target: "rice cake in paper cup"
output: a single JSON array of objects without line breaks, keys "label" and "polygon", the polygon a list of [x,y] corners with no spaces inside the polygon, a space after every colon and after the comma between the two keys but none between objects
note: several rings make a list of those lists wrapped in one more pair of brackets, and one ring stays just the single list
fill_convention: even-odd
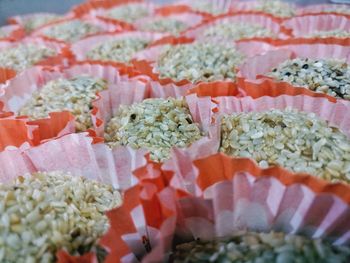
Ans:
[{"label": "rice cake in paper cup", "polygon": [[60,15],[52,13],[32,13],[34,14],[19,15],[8,18],[8,22],[11,24],[15,24],[19,25],[24,28],[26,33],[29,34],[36,29],[45,25],[70,16],[73,16],[69,14],[67,15]]},{"label": "rice cake in paper cup", "polygon": [[350,10],[349,5],[335,4],[321,4],[317,5],[310,5],[303,7],[298,10],[298,14],[301,15],[320,14],[320,13],[329,14],[335,14],[350,15]]},{"label": "rice cake in paper cup", "polygon": [[279,0],[260,0],[256,1],[242,1],[236,2],[233,6],[232,11],[235,12],[258,12],[270,14],[277,18],[282,19],[294,16],[297,12],[297,10],[296,6],[290,3]]},{"label": "rice cake in paper cup", "polygon": [[178,35],[189,28],[196,26],[202,23],[205,18],[199,14],[187,12],[187,13],[172,14],[166,15],[158,15],[137,20],[134,24],[135,28],[142,31],[146,31],[163,33],[167,33],[173,35]]},{"label": "rice cake in paper cup", "polygon": [[345,46],[320,44],[302,44],[298,45],[285,45],[280,47],[280,50],[270,51],[263,55],[254,57],[248,60],[245,64],[241,66],[238,75],[239,83],[248,96],[255,98],[263,96],[278,96],[283,94],[292,95],[298,95],[302,94],[317,97],[325,97],[332,101],[340,100],[347,102],[347,92],[348,88],[346,74],[348,74],[349,48]]},{"label": "rice cake in paper cup", "polygon": [[25,33],[23,29],[20,25],[8,25],[0,27],[0,40],[7,40],[5,39],[14,40],[18,40],[24,37]]},{"label": "rice cake in paper cup", "polygon": [[[331,246],[328,242],[332,242],[336,245],[346,245],[349,241],[345,241],[348,227],[343,219],[349,208],[349,200],[345,193],[347,186],[341,185],[327,191],[321,187],[322,183],[316,179],[307,180],[278,168],[262,170],[248,160],[234,159],[219,154],[195,161],[198,175],[196,184],[204,194],[196,196],[185,192],[181,189],[168,186],[163,175],[158,170],[158,177],[152,177],[139,183],[139,185],[128,190],[125,195],[124,204],[119,208],[114,209],[107,213],[111,223],[110,231],[102,238],[100,243],[109,252],[105,262],[132,262],[161,262],[168,261],[176,246],[183,243],[183,247],[177,247],[183,253],[192,246],[186,243],[199,239],[199,242],[215,242],[219,239],[241,237],[249,248],[251,235],[260,237],[254,244],[269,243],[262,251],[270,251],[270,261],[278,257],[289,258],[278,247],[288,243],[290,249],[303,259],[310,259],[308,253],[304,253],[294,240],[298,240],[314,252],[311,257],[322,259],[325,254],[315,251],[315,246],[331,248],[327,257],[331,257],[343,259],[348,257],[348,248]],[[212,255],[215,263],[214,254],[200,253],[194,262],[210,262]],[[117,221],[121,218],[125,218],[125,223],[122,227]],[[154,172],[144,168],[145,175]],[[326,202],[329,209],[325,210],[321,208]],[[221,256],[230,255],[221,250]],[[248,249],[239,254],[246,255]],[[163,185],[159,182],[163,176]],[[307,237],[294,236],[300,234]],[[308,241],[313,237],[316,241]]]},{"label": "rice cake in paper cup", "polygon": [[31,35],[45,37],[49,39],[53,39],[65,43],[73,43],[83,38],[93,35],[106,32],[113,32],[123,29],[116,25],[101,20],[97,18],[69,18],[60,20],[41,27],[34,31]]},{"label": "rice cake in paper cup", "polygon": [[[220,95],[239,95],[240,91],[235,84],[236,69],[245,57],[255,54],[259,54],[273,48],[269,43],[257,41],[249,41],[237,43],[217,43],[220,41],[202,41],[184,37],[166,37],[155,42],[147,49],[136,54],[133,64],[137,70],[151,78],[151,94],[155,97],[177,97],[184,96],[199,84],[209,92],[209,86],[214,86],[218,88],[211,93],[206,93],[206,95],[220,96]],[[216,63],[214,56],[221,56]],[[210,58],[211,64],[207,64],[206,60]],[[171,67],[172,63],[177,66]],[[188,59],[190,53],[192,58]],[[232,93],[228,94],[227,89]],[[177,51],[182,51],[178,55]],[[232,67],[228,64],[231,63]]]},{"label": "rice cake in paper cup", "polygon": [[213,111],[216,105],[207,97],[199,98],[194,95],[188,96],[184,98],[149,98],[147,89],[134,85],[136,86],[123,89],[114,89],[109,93],[101,94],[101,98],[94,102],[94,108],[93,115],[96,134],[101,137],[104,137],[106,144],[113,148],[117,148],[121,145],[128,145],[133,148],[138,149],[138,148],[150,150],[150,158],[158,162],[168,159],[172,148],[177,147],[186,149],[186,151],[200,154],[203,149],[211,146],[218,148],[218,133],[212,123]]},{"label": "rice cake in paper cup", "polygon": [[130,61],[137,52],[146,48],[151,43],[163,37],[165,34],[148,32],[131,31],[127,32],[104,34],[88,37],[75,43],[71,46],[71,50],[77,61],[87,60],[108,62],[115,63],[129,63]]},{"label": "rice cake in paper cup", "polygon": [[350,29],[350,17],[342,15],[336,14],[318,14],[316,15],[308,15],[298,16],[285,20],[282,24],[286,29],[291,31],[291,35],[292,35],[294,39],[291,39],[289,43],[291,44],[296,43],[318,43],[347,45],[349,45]]},{"label": "rice cake in paper cup", "polygon": [[200,39],[205,37],[231,40],[254,39],[265,39],[271,41],[276,38],[286,38],[287,36],[281,27],[279,22],[271,16],[263,14],[249,14],[245,13],[239,14],[231,14],[219,16],[194,28],[187,30],[184,34],[186,37]]},{"label": "rice cake in paper cup", "polygon": [[203,0],[183,1],[182,0],[174,3],[173,4],[173,5],[184,6],[189,6],[191,10],[201,13],[206,13],[211,15],[214,16],[226,13],[228,13],[235,4],[235,1],[226,1],[218,0],[220,1]]},{"label": "rice cake in paper cup", "polygon": [[[109,93],[108,89],[112,86],[117,90],[119,86],[127,88],[135,83],[129,80],[127,75],[121,76],[118,72],[118,68],[111,66],[105,66],[97,64],[84,63],[71,66],[60,71],[46,71],[39,67],[33,69],[30,74],[23,74],[11,81],[6,89],[5,95],[1,97],[4,112],[14,112],[18,117],[18,114],[26,114],[29,116],[15,121],[20,126],[33,125],[37,128],[34,139],[28,141],[35,145],[46,139],[59,136],[77,131],[84,131],[94,126],[94,118],[92,118],[93,106],[93,101],[99,98],[102,93]],[[3,137],[3,145],[10,145],[10,142],[16,141],[19,136],[10,132],[15,126],[8,125],[2,127],[7,135],[7,137]],[[23,136],[27,135],[26,129],[23,129]],[[137,84],[143,86],[147,86],[144,82]],[[11,122],[9,121],[0,119],[0,122]],[[47,104],[51,99],[54,104]],[[88,94],[89,96],[81,96],[81,94]],[[89,91],[84,89],[89,87]]]},{"label": "rice cake in paper cup", "polygon": [[349,172],[350,164],[349,159],[350,143],[348,130],[349,122],[347,115],[350,106],[341,102],[333,103],[324,98],[316,98],[302,95],[296,96],[283,95],[278,97],[263,97],[256,99],[249,97],[242,98],[226,97],[217,98],[219,114],[221,118],[221,146],[220,151],[228,155],[252,158],[263,168],[279,165],[295,172],[305,172],[330,182],[338,182],[349,183]]},{"label": "rice cake in paper cup", "polygon": [[6,86],[6,82],[24,70],[31,70],[30,68],[35,65],[48,65],[51,67],[67,63],[71,59],[71,55],[65,44],[50,40],[44,39],[40,37],[28,37],[18,42],[10,41],[0,41],[0,91]]},{"label": "rice cake in paper cup", "polygon": [[[131,186],[135,181],[131,172],[146,163],[142,151],[134,151],[126,147],[117,151],[112,152],[104,144],[92,144],[93,140],[85,134],[71,134],[24,151],[10,150],[0,153],[0,160],[2,164],[0,193],[7,197],[2,206],[2,215],[6,223],[2,227],[3,238],[10,241],[2,246],[3,251],[2,260],[13,260],[15,255],[17,261],[21,262],[30,259],[35,261],[44,258],[45,262],[54,262],[56,252],[62,249],[76,255],[81,255],[90,250],[99,251],[97,241],[108,228],[108,222],[103,213],[114,207],[119,206],[122,202],[121,191]],[[66,223],[68,219],[75,224]],[[40,213],[45,208],[45,214]],[[14,219],[16,215],[21,218]]]}]

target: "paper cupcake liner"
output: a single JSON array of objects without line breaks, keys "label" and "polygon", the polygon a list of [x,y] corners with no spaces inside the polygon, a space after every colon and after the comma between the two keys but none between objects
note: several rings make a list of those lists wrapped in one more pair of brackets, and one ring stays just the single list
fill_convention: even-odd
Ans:
[{"label": "paper cupcake liner", "polygon": [[317,15],[307,15],[299,16],[288,19],[283,22],[283,26],[288,29],[292,31],[292,36],[298,38],[302,38],[305,36],[309,35],[318,31],[328,31],[340,29],[346,31],[350,31],[350,18],[342,15],[326,14],[319,14]]},{"label": "paper cupcake liner", "polygon": [[112,41],[130,37],[140,38],[144,40],[148,40],[151,42],[155,41],[165,36],[165,34],[159,33],[144,32],[136,31],[129,31],[127,32],[113,33],[97,35],[85,38],[71,45],[71,49],[77,60],[87,60],[86,55],[89,51],[95,47],[108,41]]},{"label": "paper cupcake liner", "polygon": [[285,82],[278,81],[264,76],[274,68],[287,59],[292,59],[297,57],[315,59],[346,59],[348,64],[350,60],[350,48],[348,47],[337,45],[315,44],[308,44],[292,45],[294,44],[281,46],[279,50],[270,51],[263,55],[254,57],[249,59],[239,68],[239,72],[237,76],[240,87],[245,91],[246,95],[251,96],[255,98],[263,96],[278,96],[283,94],[294,95],[303,95],[301,94],[317,97],[324,97],[332,101],[340,100],[326,94],[314,92],[306,88],[297,87]]},{"label": "paper cupcake liner", "polygon": [[[216,130],[220,135],[220,117],[224,114],[251,112],[261,112],[273,109],[285,109],[289,107],[303,112],[314,113],[320,118],[328,122],[333,127],[339,128],[346,136],[350,138],[350,120],[346,117],[350,109],[350,105],[341,102],[333,103],[324,98],[316,98],[302,95],[296,96],[291,96],[283,95],[275,98],[266,96],[256,99],[249,97],[238,98],[231,96],[215,98],[215,102],[218,103],[217,108],[216,123]],[[164,163],[162,170],[169,171],[175,175],[171,181],[170,185],[176,188],[195,194],[201,193],[200,189],[196,187],[194,183],[197,177],[197,171],[192,162],[196,159],[185,151],[178,149],[172,152],[170,159]],[[218,147],[207,147],[203,152],[202,157],[217,153]],[[316,178],[314,179],[324,182],[330,189],[335,185]],[[252,162],[256,163],[253,159]],[[312,177],[311,174],[308,178]]]},{"label": "paper cupcake liner", "polygon": [[179,13],[163,15],[159,15],[152,16],[137,20],[134,24],[133,24],[136,29],[141,30],[142,30],[142,25],[155,21],[160,18],[166,18],[175,20],[181,22],[185,24],[187,29],[198,25],[202,23],[205,19],[202,15],[191,12],[182,12],[184,13]]},{"label": "paper cupcake liner", "polygon": [[[273,17],[278,21],[282,22],[284,18],[272,14],[257,10],[255,10],[256,6],[260,3],[257,1],[237,1],[233,6],[231,11],[234,13],[237,12],[256,13],[257,14],[265,14],[269,15]],[[296,5],[292,4],[292,7],[294,7],[296,11],[297,9]]]},{"label": "paper cupcake liner", "polygon": [[318,180],[295,175],[279,168],[261,169],[252,162],[246,159],[234,159],[220,154],[216,154],[194,162],[198,172],[197,185],[202,191],[204,195],[195,196],[176,191],[173,187],[157,184],[154,178],[142,182],[138,185],[126,191],[123,205],[107,213],[111,226],[108,232],[101,240],[100,244],[104,246],[109,253],[105,262],[166,262],[176,236],[177,243],[198,239],[208,240],[218,237],[229,236],[238,230],[243,230],[263,232],[271,230],[294,234],[302,234],[312,238],[322,238],[327,239],[338,245],[349,244],[347,236],[348,231],[349,203],[348,186],[341,185],[328,189]]},{"label": "paper cupcake liner", "polygon": [[[308,15],[313,14],[311,15],[320,14],[340,14],[345,15],[350,17],[350,14],[345,12],[337,11],[334,9],[348,9],[349,7],[348,5],[334,4],[317,4],[315,5],[310,5],[300,8],[299,7],[298,14],[301,15]],[[329,10],[334,10],[332,11]]]},{"label": "paper cupcake liner", "polygon": [[[122,83],[111,87],[108,92],[100,92],[100,98],[93,103],[94,108],[92,112],[92,117],[95,131],[97,136],[103,137],[104,132],[106,125],[109,120],[121,105],[130,105],[134,103],[141,102],[145,99],[149,98],[147,86],[141,80],[135,80],[134,82]],[[184,97],[185,99],[194,122],[199,123],[200,129],[206,134],[204,137],[193,143],[188,147],[184,148],[184,151],[191,156],[201,156],[207,153],[211,148],[215,150],[219,148],[219,135],[216,127],[212,122],[213,113],[216,104],[211,101],[210,97],[205,97],[199,98],[194,94]]]},{"label": "paper cupcake liner", "polygon": [[[54,50],[57,54],[53,56],[40,61],[35,65],[46,65],[50,67],[54,67],[59,65],[63,65],[69,63],[72,59],[72,55],[68,49],[66,44],[60,43],[56,41],[51,40],[40,37],[27,37],[19,42],[9,41],[0,41],[0,50],[8,48],[14,47],[19,44],[31,44],[48,48]],[[8,81],[13,78],[19,73],[11,69],[7,68],[0,68],[0,95],[5,84],[6,87]],[[24,71],[30,71],[30,68]]]},{"label": "paper cupcake liner", "polygon": [[61,43],[65,43],[64,41],[52,38],[49,37],[45,35],[44,31],[49,28],[56,25],[76,20],[80,20],[84,22],[89,23],[93,25],[98,26],[103,31],[96,33],[87,35],[82,38],[82,39],[90,36],[99,35],[108,32],[114,32],[122,30],[123,28],[117,25],[103,21],[100,19],[94,17],[78,18],[73,17],[71,18],[66,18],[55,21],[42,26],[33,31],[31,35],[34,36],[38,36],[42,37],[46,39],[54,40]]},{"label": "paper cupcake liner", "polygon": [[88,179],[95,180],[112,185],[115,189],[124,190],[132,186],[137,182],[137,178],[131,172],[146,164],[145,151],[139,150],[134,150],[128,147],[119,147],[118,149],[112,150],[102,143],[94,143],[93,138],[88,136],[87,133],[80,133],[66,135],[56,139],[48,141],[38,146],[25,149],[9,149],[0,153],[0,162],[2,165],[2,169],[0,173],[0,180],[2,183],[10,181],[19,176],[38,171],[42,172],[57,171],[70,172],[76,176],[83,176]]},{"label": "paper cupcake liner", "polygon": [[[236,14],[228,14],[219,16],[213,19],[194,28],[187,30],[184,34],[186,37],[198,39],[205,38],[203,35],[204,31],[213,26],[223,23],[245,23],[250,24],[259,25],[267,29],[268,29],[276,35],[276,38],[286,38],[287,36],[280,24],[274,17],[264,14],[260,14],[238,13]],[[273,38],[269,37],[264,37],[260,39],[264,39],[273,42]]]},{"label": "paper cupcake liner", "polygon": [[[160,97],[176,97],[183,96],[189,93],[193,93],[200,92],[197,94],[202,94],[206,96],[224,96],[228,95],[241,96],[241,90],[231,81],[224,81],[192,83],[187,80],[175,81],[169,78],[160,78],[155,69],[155,62],[163,51],[165,45],[175,45],[195,42],[193,38],[181,37],[171,37],[165,37],[155,42],[148,48],[137,53],[134,57],[133,66],[141,73],[148,76],[152,79],[151,84],[151,96]],[[275,49],[276,48],[267,42],[257,41],[241,41],[231,44],[247,56],[252,56],[255,54],[263,53],[269,50]],[[215,90],[210,91],[210,87],[215,87]]]},{"label": "paper cupcake liner", "polygon": [[124,0],[120,1],[116,0],[109,0],[105,1],[95,2],[90,2],[79,5],[77,7],[73,8],[73,12],[79,17],[94,17],[98,18],[103,21],[113,24],[120,27],[124,30],[131,30],[135,29],[132,24],[121,20],[115,19],[106,15],[107,11],[110,9],[127,4],[133,3],[143,5],[149,12],[149,16],[153,15],[155,11],[156,5],[150,2],[145,1],[133,0]]},{"label": "paper cupcake liner", "polygon": [[[118,89],[118,87],[123,85],[126,89],[131,85],[127,75],[123,76],[119,74],[119,69],[110,65],[105,65],[86,63],[78,63],[62,70],[45,70],[41,67],[35,67],[20,74],[9,82],[4,89],[4,95],[0,97],[2,105],[2,110],[6,112],[17,112],[29,99],[34,92],[42,87],[46,83],[52,80],[60,78],[70,78],[82,74],[105,79],[109,84],[108,88],[113,88]],[[24,142],[28,142],[32,145],[36,145],[47,139],[58,137],[66,134],[75,132],[75,119],[73,115],[66,111],[54,112],[50,113],[48,118],[41,119],[30,121],[25,117],[15,121],[11,120],[12,124],[14,121],[17,125],[11,124],[2,127],[6,135],[2,136],[0,141],[4,146],[12,145],[19,146]],[[34,129],[33,136],[28,136],[28,128]],[[2,120],[0,117],[0,122],[4,122],[9,123],[9,120]],[[16,129],[16,133],[10,132]],[[100,94],[108,92],[104,91]]]},{"label": "paper cupcake liner", "polygon": [[0,37],[0,40],[8,40],[6,39],[13,40],[18,40],[24,37],[25,36],[25,32],[23,28],[19,25],[6,25],[8,26],[4,26],[0,27],[0,31],[2,31],[5,33],[5,37]]}]

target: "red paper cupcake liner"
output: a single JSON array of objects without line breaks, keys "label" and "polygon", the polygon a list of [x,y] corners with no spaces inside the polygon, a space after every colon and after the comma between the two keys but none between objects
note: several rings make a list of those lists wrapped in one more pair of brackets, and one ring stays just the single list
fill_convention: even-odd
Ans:
[{"label": "red paper cupcake liner", "polygon": [[346,59],[347,63],[349,63],[350,48],[345,46],[320,44],[302,44],[296,45],[292,44],[281,46],[279,50],[270,51],[263,55],[254,57],[247,60],[239,69],[237,77],[239,85],[244,91],[247,96],[251,96],[254,98],[265,96],[273,96],[273,97],[285,94],[290,95],[306,95],[316,97],[324,97],[331,101],[340,100],[326,94],[314,92],[306,88],[300,87],[296,87],[286,82],[282,82],[265,76],[263,76],[281,63],[288,59],[292,59],[296,57],[314,59]]}]

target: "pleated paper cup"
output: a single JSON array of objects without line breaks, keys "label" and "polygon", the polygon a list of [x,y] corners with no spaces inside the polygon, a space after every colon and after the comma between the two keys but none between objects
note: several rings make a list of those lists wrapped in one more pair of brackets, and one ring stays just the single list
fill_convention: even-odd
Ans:
[{"label": "pleated paper cup", "polygon": [[[165,37],[155,42],[148,48],[137,53],[134,58],[133,64],[137,70],[151,78],[151,95],[157,97],[169,97],[167,96],[176,97],[183,96],[189,93],[206,92],[202,95],[211,96],[222,96],[229,95],[240,96],[242,95],[240,90],[236,83],[229,80],[224,81],[204,82],[192,83],[185,79],[180,81],[176,81],[169,78],[160,78],[156,68],[156,62],[164,50],[167,45],[172,45],[187,44],[195,42],[194,38],[180,37]],[[275,49],[276,48],[267,42],[259,41],[241,41],[237,43],[232,42],[232,47],[234,47],[248,57],[263,53],[269,50]],[[215,86],[215,90],[210,91],[210,87],[212,87]],[[215,42],[219,40],[211,40]],[[204,42],[208,40],[201,40]]]},{"label": "pleated paper cup", "polygon": [[350,17],[349,5],[335,4],[317,4],[315,5],[308,5],[299,9],[298,12],[299,15],[307,15],[314,14],[312,15],[319,14],[338,14],[347,15]]},{"label": "pleated paper cup", "polygon": [[[328,188],[318,180],[306,175],[302,176],[293,174],[279,168],[261,169],[249,160],[230,158],[220,154],[216,154],[203,159],[194,161],[198,175],[195,185],[202,190],[203,195],[192,195],[167,185],[164,175],[161,171],[156,169],[150,172],[159,176],[142,181],[136,186],[126,191],[123,205],[107,213],[111,223],[110,229],[101,240],[100,244],[109,252],[105,262],[166,262],[175,245],[193,240],[212,240],[218,238],[229,237],[240,230],[262,232],[278,231],[288,234],[301,234],[311,238],[321,238],[332,242],[337,245],[345,245],[349,243],[349,229],[346,218],[349,217],[349,201],[348,186],[340,185]],[[144,169],[146,174],[150,169]]]},{"label": "pleated paper cup", "polygon": [[238,81],[246,95],[256,98],[264,96],[269,96],[276,97],[284,94],[289,95],[306,95],[316,97],[324,97],[331,101],[341,100],[323,93],[317,93],[306,88],[294,86],[286,82],[278,81],[266,76],[266,74],[283,62],[289,59],[299,58],[320,59],[345,59],[348,64],[349,62],[350,47],[338,45],[316,44],[292,44],[281,46],[279,50],[270,51],[263,55],[254,57],[248,60],[239,68]]},{"label": "pleated paper cup", "polygon": [[[43,59],[34,65],[45,65],[49,67],[53,67],[68,64],[72,59],[72,55],[68,48],[66,44],[58,42],[53,40],[49,40],[41,37],[27,37],[20,41],[0,40],[0,50],[5,50],[16,46],[22,44],[28,44],[48,48],[56,52],[57,53],[53,56]],[[9,68],[0,68],[0,92],[1,94],[4,84],[6,87],[8,81],[17,75],[21,73]],[[32,70],[29,68],[25,70]]]},{"label": "pleated paper cup", "polygon": [[[4,88],[4,94],[0,97],[0,101],[2,106],[2,111],[12,115],[13,119],[0,118],[0,123],[4,123],[1,127],[3,135],[0,140],[2,148],[13,145],[18,146],[26,142],[32,145],[36,145],[45,140],[61,136],[65,134],[73,133],[76,131],[75,118],[73,114],[67,111],[51,112],[47,118],[39,119],[30,121],[26,116],[17,116],[17,112],[28,102],[34,92],[40,90],[40,88],[50,81],[62,78],[67,79],[81,75],[89,76],[103,79],[107,81],[107,90],[102,91],[97,97],[97,102],[102,94],[108,94],[110,89],[118,90],[120,86],[126,89],[131,88],[134,82],[129,80],[127,73],[127,69],[122,70],[110,65],[95,64],[87,62],[81,63],[77,63],[68,67],[54,70],[46,70],[42,67],[35,67],[19,75],[10,81]],[[92,109],[91,114],[92,121],[96,122],[93,113],[96,109]],[[146,86],[146,82],[142,82],[142,86]],[[14,130],[18,131],[16,133],[10,132]],[[131,70],[128,74],[132,75]]]},{"label": "pleated paper cup", "polygon": [[[275,38],[287,38],[288,36],[286,31],[281,27],[280,23],[277,19],[270,15],[265,14],[243,13],[233,13],[219,16],[212,19],[198,26],[188,30],[184,34],[186,37],[198,39],[205,38],[204,33],[212,27],[222,24],[243,23],[249,27],[249,24],[262,26],[264,28],[269,30],[275,37],[256,37],[249,40],[263,40],[269,43],[273,43]],[[220,37],[228,40],[231,38],[222,36]],[[240,40],[248,40],[247,38]]]},{"label": "pleated paper cup", "polygon": [[[23,28],[19,25],[8,25],[0,27],[0,41],[7,40],[18,40],[24,37],[25,36],[25,32]],[[5,34],[2,36],[1,32]]]},{"label": "pleated paper cup", "polygon": [[311,35],[320,32],[324,32],[337,30],[341,31],[350,32],[350,15],[348,16],[337,14],[328,14],[322,13],[320,14],[310,15],[306,15],[298,16],[285,20],[282,24],[285,28],[291,32],[293,38],[284,42],[288,42],[292,44],[303,43],[319,43],[330,44],[349,45],[350,42],[349,37],[331,36],[323,37],[313,36]]}]

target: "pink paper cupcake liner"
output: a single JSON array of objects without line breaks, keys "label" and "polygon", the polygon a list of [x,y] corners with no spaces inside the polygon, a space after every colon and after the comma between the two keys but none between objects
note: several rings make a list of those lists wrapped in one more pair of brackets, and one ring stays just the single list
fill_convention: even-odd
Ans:
[{"label": "pink paper cupcake liner", "polygon": [[[66,68],[50,70],[46,70],[41,67],[34,67],[24,72],[13,79],[9,83],[2,88],[4,93],[0,98],[1,105],[3,111],[13,115],[27,102],[33,92],[39,89],[46,83],[52,80],[60,78],[70,78],[81,74],[104,79],[108,82],[108,88],[118,90],[120,86],[126,89],[134,84],[127,75],[121,75],[118,68],[109,65],[105,65],[85,63],[79,63]],[[75,132],[75,125],[74,116],[65,110],[60,112],[54,112],[50,113],[48,118],[41,119],[30,121],[26,118],[15,118],[15,120],[8,120],[0,118],[0,122],[7,124],[2,126],[3,132],[7,136],[2,136],[1,140],[3,147],[10,145],[19,146],[24,142],[28,142],[32,145],[36,145],[45,140],[66,134]],[[34,129],[34,136],[28,136],[30,129]],[[11,133],[11,130],[15,129],[19,126],[17,133]],[[100,93],[108,93],[108,89]],[[146,87],[146,82],[141,84]],[[13,123],[17,123],[15,127]]]},{"label": "pink paper cupcake liner", "polygon": [[[216,154],[194,162],[198,173],[198,177],[195,183],[202,191],[203,195],[195,196],[186,193],[165,184],[159,184],[158,177],[142,181],[136,186],[126,191],[123,205],[107,213],[111,224],[110,229],[99,243],[109,252],[105,262],[163,262],[167,260],[175,238],[179,242],[186,242],[197,239],[210,240],[214,238],[232,235],[236,230],[243,230],[263,232],[273,230],[293,234],[302,234],[312,238],[322,238],[327,239],[338,245],[346,245],[350,241],[348,237],[349,227],[346,219],[349,215],[349,195],[343,193],[347,191],[348,186],[338,185],[331,189],[326,189],[322,182],[314,178],[309,178],[293,174],[279,168],[261,169],[248,159],[234,159],[220,154]],[[183,160],[178,160],[180,167]],[[150,170],[144,170],[146,174]]]},{"label": "pink paper cupcake liner", "polygon": [[350,12],[347,13],[340,10],[345,9],[349,9],[349,6],[347,5],[335,4],[317,4],[315,5],[309,5],[299,9],[298,12],[299,15],[319,14],[323,13],[328,14],[338,14],[349,15],[350,17]]},{"label": "pink paper cupcake liner", "polygon": [[[196,94],[196,89],[198,85],[205,86],[207,85],[207,91],[209,91],[210,86],[214,85],[218,90],[214,91],[204,94],[208,96],[218,96],[231,95],[240,96],[241,92],[232,81],[220,81],[209,83],[191,83],[186,80],[184,80],[177,82],[167,78],[161,80],[155,68],[157,59],[161,54],[165,46],[169,44],[172,45],[191,43],[195,41],[195,40],[191,38],[181,37],[177,38],[173,37],[165,37],[155,42],[148,48],[137,53],[134,57],[134,67],[143,74],[147,75],[152,79],[151,84],[151,96],[160,97],[167,97],[169,96],[174,97],[183,96],[194,91]],[[236,43],[232,42],[232,45],[248,57],[263,53],[269,50],[275,49],[276,48],[267,42],[257,41],[240,41]],[[230,88],[230,93],[226,93],[228,85],[234,85],[235,87]],[[224,91],[220,91],[223,86]]]},{"label": "pink paper cupcake liner", "polygon": [[334,14],[318,14],[316,15],[308,15],[298,16],[285,20],[282,24],[286,29],[291,30],[292,36],[298,38],[302,38],[316,32],[321,31],[327,31],[338,30],[338,29],[346,31],[350,31],[350,17]]},{"label": "pink paper cupcake liner", "polygon": [[[140,80],[135,79],[135,81],[131,84],[127,82],[125,89],[122,82],[117,86],[111,86],[108,92],[100,92],[100,98],[93,103],[94,108],[92,112],[92,117],[95,131],[98,136],[103,137],[104,132],[106,125],[109,120],[118,109],[120,105],[130,105],[134,103],[141,102],[145,99],[149,98],[147,86]],[[202,156],[203,154],[207,154],[208,150],[212,148],[215,152],[219,145],[219,135],[217,127],[213,123],[213,117],[216,104],[211,101],[210,97],[205,97],[199,98],[194,94],[184,97],[189,108],[193,120],[200,125],[200,129],[206,134],[203,138],[191,144],[191,146],[187,147],[183,150],[191,156]]]},{"label": "pink paper cupcake liner", "polygon": [[111,185],[117,189],[124,190],[132,186],[137,182],[137,178],[131,172],[147,164],[144,156],[145,152],[141,150],[134,150],[128,147],[121,147],[112,151],[105,145],[101,143],[94,144],[93,139],[85,133],[79,134],[69,134],[53,140],[50,140],[38,146],[25,149],[9,149],[0,153],[0,162],[2,166],[0,173],[0,181],[3,183],[9,182],[19,176],[39,171],[42,172],[57,171],[70,172],[76,176],[83,176],[88,179],[95,180]]},{"label": "pink paper cupcake liner", "polygon": [[133,24],[136,29],[141,30],[142,30],[142,25],[150,22],[155,21],[160,18],[166,18],[176,20],[185,24],[187,28],[190,28],[198,25],[202,23],[205,19],[202,15],[194,13],[186,12],[182,13],[178,13],[165,15],[158,15],[137,20],[134,24]]},{"label": "pink paper cupcake liner", "polygon": [[[93,25],[98,26],[102,31],[97,33],[84,36],[83,38],[91,36],[96,35],[102,34],[108,32],[114,32],[122,30],[122,27],[119,26],[102,20],[94,17],[77,18],[73,17],[71,18],[66,18],[53,22],[52,22],[40,27],[32,32],[33,37],[34,36],[38,36],[42,37],[46,39],[52,39],[52,38],[45,36],[45,35],[44,31],[53,26],[76,20],[80,20],[84,22],[89,23]],[[66,42],[56,39],[53,40],[64,43]]]},{"label": "pink paper cupcake liner", "polygon": [[[223,23],[243,23],[259,25],[270,30],[270,31],[276,35],[276,38],[286,38],[287,36],[281,27],[280,23],[276,19],[271,16],[265,14],[241,13],[236,14],[231,14],[219,16],[194,28],[188,30],[183,34],[187,37],[197,39],[205,37],[203,35],[204,31],[213,26]],[[273,43],[273,38],[262,38],[269,40]]]},{"label": "pink paper cupcake liner", "polygon": [[0,27],[0,31],[3,31],[5,34],[4,38],[0,36],[0,41],[9,39],[10,40],[18,40],[24,37],[25,35],[24,29],[19,25],[8,25]]},{"label": "pink paper cupcake liner", "polygon": [[83,60],[87,60],[86,55],[89,51],[95,47],[108,41],[112,41],[130,37],[139,38],[153,42],[160,39],[165,36],[165,34],[159,33],[144,32],[136,31],[128,31],[130,32],[125,32],[105,34],[97,35],[85,38],[71,45],[71,49],[73,53],[78,61]]},{"label": "pink paper cupcake liner", "polygon": [[345,59],[348,64],[350,60],[350,48],[345,46],[337,45],[315,44],[302,44],[292,45],[284,45],[279,47],[279,50],[270,51],[263,55],[253,57],[247,60],[244,64],[240,66],[237,77],[240,85],[247,95],[256,98],[263,96],[277,96],[285,94],[292,95],[305,95],[317,97],[325,97],[332,101],[340,100],[326,94],[314,92],[308,89],[300,87],[295,87],[290,84],[263,76],[281,63],[288,59],[292,59],[296,57],[314,59]]}]

